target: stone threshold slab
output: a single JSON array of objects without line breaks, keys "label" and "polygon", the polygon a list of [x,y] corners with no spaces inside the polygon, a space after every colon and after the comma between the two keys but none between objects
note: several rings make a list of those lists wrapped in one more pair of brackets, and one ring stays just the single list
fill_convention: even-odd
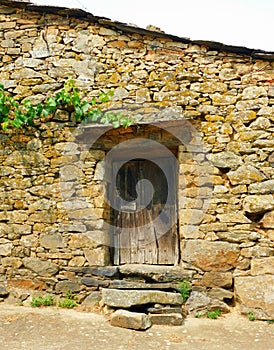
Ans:
[{"label": "stone threshold slab", "polygon": [[122,276],[133,276],[142,277],[148,280],[159,282],[180,282],[184,280],[189,280],[194,276],[194,271],[186,270],[179,266],[157,265],[133,264],[127,264],[118,266],[118,270]]}]

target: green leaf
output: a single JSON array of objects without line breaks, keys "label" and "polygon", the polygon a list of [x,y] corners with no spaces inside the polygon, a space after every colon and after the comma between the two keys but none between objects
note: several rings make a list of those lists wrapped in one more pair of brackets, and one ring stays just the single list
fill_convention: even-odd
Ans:
[{"label": "green leaf", "polygon": [[75,106],[75,105],[79,105],[81,102],[81,100],[79,96],[77,95],[72,95],[71,100],[71,104]]},{"label": "green leaf", "polygon": [[86,113],[91,107],[91,105],[86,101],[85,100],[82,104],[81,108],[82,108],[83,113]]},{"label": "green leaf", "polygon": [[76,115],[77,115],[81,117],[83,115],[83,111],[81,107],[79,106],[75,106],[75,111]]},{"label": "green leaf", "polygon": [[88,113],[88,117],[91,118],[92,123],[93,122],[97,122],[102,115],[102,111],[98,109],[94,109],[96,110],[93,110]]},{"label": "green leaf", "polygon": [[32,104],[30,100],[25,100],[24,99],[23,104],[26,108],[28,108],[32,107]]},{"label": "green leaf", "polygon": [[41,116],[43,109],[43,105],[41,103],[37,103],[39,104],[36,106],[36,114],[35,118],[37,118]]},{"label": "green leaf", "polygon": [[49,99],[48,97],[47,104],[50,108],[51,107],[55,108],[57,104],[54,98],[50,97]]},{"label": "green leaf", "polygon": [[103,92],[100,92],[99,96],[99,100],[101,103],[105,103],[109,101],[109,98],[107,94]]},{"label": "green leaf", "polygon": [[6,118],[2,124],[1,123],[3,131],[6,131],[10,123],[11,122],[7,119]]},{"label": "green leaf", "polygon": [[27,122],[29,126],[35,127],[35,124],[33,120],[31,119],[30,118]]},{"label": "green leaf", "polygon": [[120,122],[117,120],[112,122],[112,126],[115,128],[119,128],[120,126]]},{"label": "green leaf", "polygon": [[19,128],[25,123],[18,118],[16,119],[15,119],[10,123],[17,128]]},{"label": "green leaf", "polygon": [[130,125],[129,122],[130,121],[126,118],[122,118],[121,121],[122,126],[126,128],[127,127]]},{"label": "green leaf", "polygon": [[42,111],[42,115],[45,117],[47,117],[51,112],[50,108],[48,106],[44,106]]},{"label": "green leaf", "polygon": [[10,107],[7,105],[1,105],[0,108],[0,112],[5,115],[8,115],[10,111]]}]

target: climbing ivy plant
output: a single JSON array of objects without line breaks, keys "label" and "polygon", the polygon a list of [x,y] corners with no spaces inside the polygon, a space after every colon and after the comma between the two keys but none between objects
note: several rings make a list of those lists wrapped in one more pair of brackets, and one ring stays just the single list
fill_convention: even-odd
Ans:
[{"label": "climbing ivy plant", "polygon": [[120,113],[104,112],[100,107],[101,104],[108,102],[113,94],[113,92],[106,93],[101,92],[97,98],[95,97],[89,102],[83,98],[79,89],[73,80],[67,80],[64,84],[64,86],[60,92],[58,92],[53,96],[47,98],[44,102],[34,105],[31,101],[26,99],[21,102],[9,94],[4,90],[4,86],[0,84],[0,122],[1,126],[4,131],[11,127],[21,128],[24,125],[35,126],[35,120],[41,118],[47,117],[54,114],[58,108],[64,109],[74,113],[74,117],[77,122],[81,122],[85,121],[96,122],[103,124],[111,124],[115,129],[121,126],[126,127],[133,125],[135,121],[125,116]]}]

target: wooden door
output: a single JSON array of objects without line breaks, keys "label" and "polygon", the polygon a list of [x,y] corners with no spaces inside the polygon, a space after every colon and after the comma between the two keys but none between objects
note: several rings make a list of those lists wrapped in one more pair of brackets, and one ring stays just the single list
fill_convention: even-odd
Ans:
[{"label": "wooden door", "polygon": [[156,264],[175,265],[178,261],[178,253],[179,249],[178,245],[177,220],[177,176],[178,170],[173,157],[165,158],[160,160],[161,167],[152,161],[143,159],[137,159],[129,161],[121,166],[122,162],[117,161],[113,163],[113,170],[119,169],[116,181],[116,189],[118,194],[116,199],[116,206],[120,209],[113,211],[114,228],[113,236],[114,248],[114,264],[118,265],[127,263]]}]

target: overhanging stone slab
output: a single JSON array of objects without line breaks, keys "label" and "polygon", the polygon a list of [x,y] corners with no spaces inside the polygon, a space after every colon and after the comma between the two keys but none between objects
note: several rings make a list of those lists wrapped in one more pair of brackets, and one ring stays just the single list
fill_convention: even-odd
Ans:
[{"label": "overhanging stone slab", "polygon": [[123,276],[137,276],[145,279],[149,281],[164,282],[180,282],[184,280],[190,280],[193,276],[194,272],[185,270],[181,267],[177,266],[155,265],[150,265],[130,264],[126,264],[118,267],[120,272]]},{"label": "overhanging stone slab", "polygon": [[109,287],[112,289],[136,289],[136,290],[140,289],[144,289],[148,290],[152,289],[165,290],[178,290],[178,284],[176,283],[148,283],[138,282],[119,280],[115,280],[110,282]]}]

